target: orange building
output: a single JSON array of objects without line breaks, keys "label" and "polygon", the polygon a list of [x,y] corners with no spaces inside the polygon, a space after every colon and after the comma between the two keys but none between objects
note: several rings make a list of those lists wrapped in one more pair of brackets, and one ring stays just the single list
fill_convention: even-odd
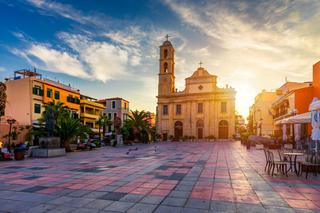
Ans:
[{"label": "orange building", "polygon": [[38,123],[38,120],[44,110],[45,104],[54,100],[62,102],[69,108],[74,117],[78,118],[80,113],[80,91],[71,87],[52,80],[42,78],[42,75],[34,71],[25,70],[14,71],[14,78],[6,79],[7,93],[7,102],[6,104],[5,115],[13,118],[17,120],[20,125],[30,125]]},{"label": "orange building", "polygon": [[[312,82],[305,82],[301,83],[297,82],[287,82],[277,90],[278,97],[276,101],[272,104],[273,113],[275,128],[275,134],[279,136],[282,134],[282,125],[286,121],[283,119],[288,119],[298,115],[302,118],[304,117],[302,115],[309,111],[309,106],[315,96],[320,100],[320,61],[313,65],[313,78]],[[304,123],[301,127],[301,136],[303,137],[311,134],[311,123]],[[287,133],[292,135],[293,131],[292,126],[287,125]]]}]

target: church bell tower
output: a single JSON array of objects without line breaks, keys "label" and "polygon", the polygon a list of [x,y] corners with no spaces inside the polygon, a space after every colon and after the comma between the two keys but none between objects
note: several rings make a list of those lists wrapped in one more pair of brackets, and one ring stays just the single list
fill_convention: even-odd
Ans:
[{"label": "church bell tower", "polygon": [[166,39],[166,40],[160,47],[159,72],[158,94],[158,96],[164,96],[171,95],[173,92],[174,94],[175,86],[174,65],[174,49],[170,41],[168,40],[169,36],[167,34]]}]

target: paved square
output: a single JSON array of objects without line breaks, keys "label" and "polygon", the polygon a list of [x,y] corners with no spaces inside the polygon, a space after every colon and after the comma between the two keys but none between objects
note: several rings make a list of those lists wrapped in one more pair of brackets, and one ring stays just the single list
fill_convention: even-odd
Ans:
[{"label": "paved square", "polygon": [[150,145],[143,144],[135,145],[138,149],[127,154],[129,147],[106,147],[92,151],[71,153],[64,157],[45,159],[27,159],[23,161],[0,162],[0,212],[129,212],[262,212],[320,212],[320,178],[310,175],[308,181],[304,177],[297,177],[291,174],[289,177],[277,176],[272,177],[266,174],[264,170],[265,161],[263,151],[252,149],[248,151],[238,142],[164,142]]}]

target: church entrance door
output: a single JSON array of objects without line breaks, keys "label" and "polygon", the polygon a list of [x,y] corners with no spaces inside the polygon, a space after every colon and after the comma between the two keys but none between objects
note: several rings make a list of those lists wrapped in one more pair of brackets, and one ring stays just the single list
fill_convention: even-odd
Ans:
[{"label": "church entrance door", "polygon": [[219,139],[228,139],[228,122],[224,120],[223,120],[219,122]]},{"label": "church entrance door", "polygon": [[183,135],[183,123],[180,121],[176,121],[174,125],[174,139],[181,139]]},{"label": "church entrance door", "polygon": [[198,128],[198,139],[203,139],[203,128]]},{"label": "church entrance door", "polygon": [[204,121],[202,120],[198,120],[196,124],[197,128],[197,133],[198,139],[203,139],[203,133]]}]

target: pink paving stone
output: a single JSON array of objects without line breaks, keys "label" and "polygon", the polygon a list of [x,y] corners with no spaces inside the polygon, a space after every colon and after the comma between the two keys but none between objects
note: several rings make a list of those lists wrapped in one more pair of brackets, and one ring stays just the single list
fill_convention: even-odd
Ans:
[{"label": "pink paving stone", "polygon": [[86,186],[88,185],[85,184],[74,184],[69,186],[66,188],[73,189],[81,189]]},{"label": "pink paving stone", "polygon": [[320,194],[318,193],[303,193],[302,195],[307,199],[313,201],[318,201],[319,203],[320,199]]},{"label": "pink paving stone", "polygon": [[139,187],[135,189],[130,192],[132,194],[136,194],[145,195],[149,193],[152,189],[150,188],[145,188]]},{"label": "pink paving stone", "polygon": [[250,195],[235,195],[235,201],[241,203],[257,204],[261,203],[260,202],[259,198],[256,195],[252,194]]},{"label": "pink paving stone", "polygon": [[286,192],[279,192],[279,195],[284,198],[289,199],[304,200],[306,200],[306,198],[302,195],[298,193]]},{"label": "pink paving stone", "polygon": [[129,192],[134,190],[136,187],[121,187],[117,189],[116,188],[115,192],[120,192],[129,193]]},{"label": "pink paving stone", "polygon": [[234,202],[235,201],[235,197],[233,193],[223,194],[221,194],[213,192],[211,198],[211,200],[222,201]]},{"label": "pink paving stone", "polygon": [[170,189],[170,190],[174,188],[176,185],[174,184],[159,184],[157,187],[157,189]]},{"label": "pink paving stone", "polygon": [[316,193],[320,194],[320,192],[317,190],[313,188],[298,187],[295,187],[294,189],[299,192],[304,193],[309,193],[318,194]]},{"label": "pink paving stone", "polygon": [[154,189],[148,194],[151,195],[166,196],[170,193],[170,190],[158,189]]},{"label": "pink paving stone", "polygon": [[285,199],[285,200],[288,204],[290,206],[294,208],[309,209],[316,210],[320,210],[320,206],[319,208],[314,202],[307,200],[301,200],[289,199]]},{"label": "pink paving stone", "polygon": [[37,193],[48,194],[62,190],[64,189],[62,188],[55,187],[52,187],[38,191],[37,192]]},{"label": "pink paving stone", "polygon": [[193,191],[191,194],[191,198],[197,199],[201,199],[210,200],[211,198],[211,191],[207,191],[206,193],[205,191],[199,192]]}]

